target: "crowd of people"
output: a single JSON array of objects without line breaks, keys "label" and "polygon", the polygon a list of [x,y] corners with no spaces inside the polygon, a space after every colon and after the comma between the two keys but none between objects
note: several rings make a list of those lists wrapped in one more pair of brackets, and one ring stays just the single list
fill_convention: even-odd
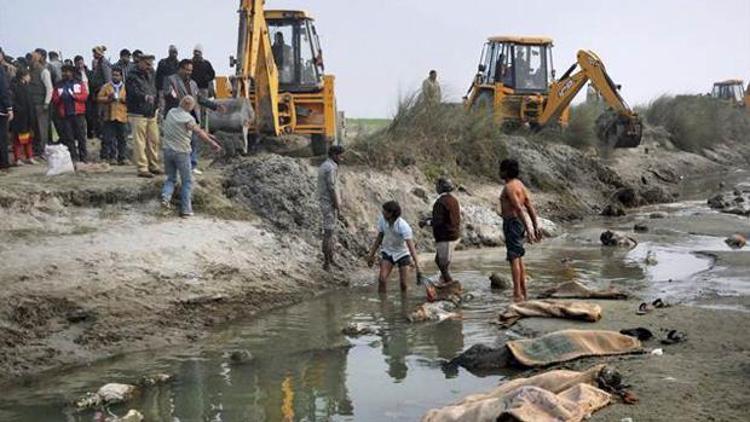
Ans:
[{"label": "crowd of people", "polygon": [[[97,137],[101,142],[98,160],[112,165],[125,166],[135,164],[137,177],[150,178],[166,173],[163,191],[163,206],[168,209],[178,174],[182,185],[180,214],[184,217],[192,215],[191,192],[193,174],[201,174],[198,165],[198,146],[201,141],[207,142],[215,149],[221,149],[216,139],[200,127],[206,120],[202,107],[223,113],[224,107],[212,101],[215,72],[210,62],[204,58],[201,44],[195,46],[192,58],[180,60],[177,48],[170,45],[167,57],[160,61],[154,70],[154,56],[137,50],[122,49],[114,65],[106,58],[106,46],[93,46],[91,68],[82,56],[61,60],[60,53],[39,48],[21,57],[11,58],[0,47],[0,175],[6,174],[12,166],[34,165],[39,160],[45,160],[44,152],[47,145],[60,143],[66,146],[73,163],[87,163],[92,159],[87,142]],[[127,144],[130,133],[133,139],[132,154],[129,158]],[[12,159],[8,152],[12,144]]]},{"label": "crowd of people", "polygon": [[[85,163],[94,160],[120,166],[135,164],[138,176],[148,178],[163,174],[159,123],[188,95],[196,101],[189,114],[199,123],[205,120],[202,107],[221,111],[221,107],[212,101],[215,72],[210,62],[204,59],[201,44],[195,46],[192,57],[180,60],[177,48],[171,45],[166,56],[154,70],[155,57],[138,50],[121,49],[118,60],[113,65],[106,56],[107,47],[93,46],[90,68],[82,55],[63,60],[59,52],[38,48],[31,52],[15,58],[8,55],[0,48],[0,175],[15,166],[32,165],[45,158],[45,145],[60,143],[66,146],[74,163]],[[199,174],[197,155],[200,135],[193,130],[190,155],[191,172]],[[99,157],[91,157],[87,143],[97,137],[101,142]],[[128,156],[127,141],[132,134],[132,156]]]}]

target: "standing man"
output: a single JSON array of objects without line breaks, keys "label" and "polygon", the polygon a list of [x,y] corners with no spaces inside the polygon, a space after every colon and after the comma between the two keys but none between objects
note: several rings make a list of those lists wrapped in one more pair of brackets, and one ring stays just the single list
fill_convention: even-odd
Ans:
[{"label": "standing man", "polygon": [[63,64],[60,59],[59,53],[55,51],[50,51],[48,55],[49,55],[49,59],[48,68],[50,71],[53,85],[57,83],[62,78],[61,69]]},{"label": "standing man", "polygon": [[343,158],[344,148],[338,145],[332,145],[328,151],[328,158],[320,167],[318,173],[318,196],[321,210],[323,234],[322,249],[324,259],[324,263],[323,267],[325,271],[330,271],[332,264],[335,264],[334,259],[335,231],[338,218],[340,214],[340,206],[341,202],[338,186],[338,166]]},{"label": "standing man", "polygon": [[62,132],[60,135],[62,143],[67,146],[73,161],[87,163],[87,150],[85,128],[85,121],[86,105],[89,94],[85,84],[74,78],[75,66],[65,65],[62,68],[62,78],[56,86],[53,93],[52,102],[56,107]]},{"label": "standing man", "polygon": [[[224,112],[224,107],[219,105],[208,99],[198,87],[196,81],[192,79],[193,70],[194,66],[191,60],[185,59],[179,62],[179,68],[176,74],[169,76],[165,79],[164,84],[160,89],[164,96],[164,102],[167,112],[173,108],[177,107],[181,99],[187,96],[191,96],[195,99],[197,99],[197,103],[191,112],[200,127],[203,115],[201,107],[206,107],[212,110]],[[194,173],[199,175],[203,173],[198,169],[198,152],[199,146],[198,132],[193,131],[194,138],[192,143],[191,162],[191,168]]]},{"label": "standing man", "polygon": [[87,106],[88,111],[87,115],[89,124],[87,128],[87,134],[90,139],[96,137],[102,137],[101,113],[96,99],[99,91],[105,84],[111,82],[111,63],[103,56],[107,49],[105,46],[97,46],[92,49],[93,58],[91,72],[91,76],[89,79],[89,90],[90,94]]},{"label": "standing man", "polygon": [[127,80],[127,75],[128,69],[131,63],[131,53],[126,47],[120,51],[119,56],[120,54],[120,59],[116,62],[115,67],[119,68],[121,72],[122,76],[122,81]]},{"label": "standing man", "polygon": [[164,159],[167,178],[162,190],[162,207],[169,209],[178,174],[180,175],[181,183],[180,216],[186,218],[193,215],[191,200],[192,184],[192,177],[190,165],[191,140],[196,136],[203,141],[209,143],[215,151],[219,151],[221,147],[214,136],[207,133],[200,128],[191,113],[196,104],[195,98],[186,95],[179,101],[179,106],[169,111],[163,123],[164,143]]},{"label": "standing man", "polygon": [[[132,56],[132,61],[125,70],[125,74],[130,75],[130,72],[134,71],[138,66],[138,63],[143,54],[142,50],[137,49],[133,51]],[[127,77],[123,80],[127,81]]]},{"label": "standing man", "polygon": [[450,179],[442,177],[436,181],[436,191],[439,196],[433,206],[432,213],[432,217],[426,221],[420,222],[420,228],[428,224],[432,227],[436,245],[436,251],[435,262],[440,272],[443,285],[453,284],[453,280],[449,270],[455,248],[460,238],[460,230],[461,214],[459,202],[451,193],[455,190],[455,186]]},{"label": "standing man", "polygon": [[102,105],[103,111],[103,126],[104,141],[102,146],[104,150],[103,154],[103,159],[109,161],[110,164],[125,165],[127,160],[126,155],[127,125],[128,119],[126,101],[127,97],[124,83],[122,77],[122,70],[118,67],[112,68],[112,81],[104,85],[97,96],[97,101]]},{"label": "standing man", "polygon": [[[194,49],[193,56],[193,78],[196,82],[201,93],[204,97],[209,98],[214,97],[213,90],[213,82],[215,78],[215,72],[210,62],[203,59],[203,48],[201,44],[197,44]],[[207,122],[204,115],[200,117],[203,119],[205,129]]]},{"label": "standing man", "polygon": [[52,97],[53,86],[50,73],[44,62],[44,57],[46,57],[46,51],[42,49],[37,49],[31,54],[30,61],[30,70],[31,80],[29,84],[29,89],[31,100],[35,110],[34,137],[33,148],[34,156],[43,157],[45,147],[50,140],[50,104]]},{"label": "standing man", "polygon": [[527,300],[526,273],[523,257],[525,255],[524,236],[529,243],[533,243],[541,238],[541,232],[536,211],[530,200],[530,195],[524,184],[518,178],[520,173],[519,164],[515,159],[505,159],[500,164],[500,177],[506,182],[500,197],[503,227],[507,253],[507,259],[510,263],[514,287],[513,302],[522,302]]},{"label": "standing man", "polygon": [[159,157],[160,139],[159,129],[156,116],[158,111],[157,100],[157,91],[155,83],[155,73],[153,67],[154,55],[142,55],[138,61],[138,67],[130,73],[126,82],[127,100],[127,106],[129,121],[133,135],[134,144],[133,149],[134,160],[136,164],[138,177],[151,178],[155,175],[163,174]]},{"label": "standing man", "polygon": [[160,60],[157,67],[156,74],[156,84],[160,97],[160,101],[159,103],[161,112],[165,116],[169,110],[164,103],[164,85],[167,78],[177,73],[180,65],[178,58],[178,51],[175,45],[169,45],[168,57]]},{"label": "standing man", "polygon": [[10,163],[8,155],[8,128],[9,122],[13,120],[13,107],[10,90],[7,81],[4,68],[0,65],[0,174],[7,173],[10,166]]},{"label": "standing man", "polygon": [[423,81],[422,88],[422,98],[425,103],[429,105],[434,105],[440,103],[442,98],[441,88],[437,80],[437,72],[434,70],[430,70],[428,78]]}]

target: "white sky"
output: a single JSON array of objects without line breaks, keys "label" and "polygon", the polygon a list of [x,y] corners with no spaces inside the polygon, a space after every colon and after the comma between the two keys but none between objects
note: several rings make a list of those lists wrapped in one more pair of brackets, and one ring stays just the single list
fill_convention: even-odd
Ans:
[{"label": "white sky", "polygon": [[[732,78],[750,79],[750,0],[579,0],[575,1],[429,0],[268,0],[267,8],[305,9],[316,18],[328,71],[336,75],[339,108],[352,117],[387,117],[394,111],[398,96],[417,89],[430,68],[437,69],[447,98],[458,101],[474,75],[481,47],[486,36],[501,34],[546,35],[555,39],[554,61],[559,76],[574,61],[577,49],[588,48],[600,54],[614,80],[623,85],[622,94],[632,104],[644,103],[663,93],[707,93],[714,81]],[[91,46],[104,43],[115,60],[121,47],[152,52],[159,58],[166,55],[167,45],[175,43],[185,57],[197,42],[204,44],[205,54],[220,74],[229,74],[228,56],[235,53],[238,0],[0,0],[0,46],[13,57],[38,47],[59,50],[68,58],[80,53],[89,60]]]}]

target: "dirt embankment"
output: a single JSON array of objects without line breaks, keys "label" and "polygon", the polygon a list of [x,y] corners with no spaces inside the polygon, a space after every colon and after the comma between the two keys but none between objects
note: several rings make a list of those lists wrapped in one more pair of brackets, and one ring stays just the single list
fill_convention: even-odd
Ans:
[{"label": "dirt embankment", "polygon": [[[39,167],[27,167],[3,178],[0,191],[0,249],[0,382],[66,365],[79,364],[115,354],[192,341],[216,325],[266,309],[298,301],[314,293],[350,282],[374,234],[374,223],[382,203],[393,198],[402,203],[407,220],[415,227],[419,216],[429,212],[434,195],[431,181],[414,166],[384,172],[358,166],[342,166],[341,180],[344,199],[344,216],[339,237],[342,269],[330,274],[320,271],[319,242],[319,215],[315,191],[316,161],[266,154],[235,161],[210,171],[198,180],[194,203],[198,216],[187,221],[161,213],[157,205],[161,181],[135,179],[129,169],[94,175],[66,175],[47,180]],[[543,216],[558,221],[597,212],[619,190],[631,188],[636,198],[629,205],[669,200],[682,175],[721,169],[727,162],[657,148],[618,152],[608,163],[564,145],[537,145],[518,137],[508,144],[509,155],[519,158]],[[500,187],[492,183],[469,181],[457,193],[464,209],[464,246],[501,245],[500,219],[495,210]],[[420,248],[432,246],[428,229],[417,232]]]}]

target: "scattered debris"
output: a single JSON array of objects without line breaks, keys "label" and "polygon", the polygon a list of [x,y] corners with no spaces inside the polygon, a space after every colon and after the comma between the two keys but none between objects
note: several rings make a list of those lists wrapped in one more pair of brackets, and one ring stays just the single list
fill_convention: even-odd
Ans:
[{"label": "scattered debris", "polygon": [[651,351],[651,354],[657,356],[661,356],[664,354],[663,349],[659,348],[658,348]]},{"label": "scattered debris", "polygon": [[654,337],[652,332],[646,328],[640,327],[635,328],[627,329],[620,330],[620,333],[626,335],[636,338],[641,341],[645,341],[649,340]]},{"label": "scattered debris", "polygon": [[382,332],[382,330],[378,328],[365,323],[349,323],[341,332],[345,335],[351,337],[358,337],[368,335],[380,335]]},{"label": "scattered debris", "polygon": [[644,261],[646,265],[651,266],[658,264],[658,261],[657,261],[655,252],[649,250],[646,257]]},{"label": "scattered debris", "polygon": [[157,374],[145,376],[140,379],[138,385],[144,387],[153,386],[170,382],[174,380],[174,376],[170,374],[162,373]]},{"label": "scattered debris", "polygon": [[649,227],[644,224],[636,223],[634,226],[633,230],[638,233],[644,233],[649,231]]},{"label": "scattered debris", "polygon": [[638,244],[637,240],[622,233],[613,231],[607,230],[600,235],[600,240],[603,245],[606,246],[624,247],[633,248]]},{"label": "scattered debris", "polygon": [[138,392],[137,387],[129,384],[110,383],[103,386],[99,389],[97,393],[87,393],[80,399],[73,403],[77,411],[81,411],[110,405],[123,403],[131,400]]},{"label": "scattered debris", "polygon": [[735,234],[725,239],[725,243],[732,249],[740,249],[746,246],[747,240],[745,236],[739,234]]},{"label": "scattered debris", "polygon": [[141,413],[134,409],[130,409],[127,414],[121,417],[114,416],[106,419],[105,422],[141,422],[145,420],[145,417]]},{"label": "scattered debris", "polygon": [[457,307],[453,302],[447,301],[437,301],[439,302],[425,303],[418,306],[407,318],[411,323],[430,321],[443,321],[447,319],[458,319],[459,315],[452,311],[455,311]]},{"label": "scattered debris", "polygon": [[683,342],[687,341],[687,334],[683,332],[679,331],[673,329],[668,332],[666,338],[661,340],[661,343],[665,345],[672,345]]}]

